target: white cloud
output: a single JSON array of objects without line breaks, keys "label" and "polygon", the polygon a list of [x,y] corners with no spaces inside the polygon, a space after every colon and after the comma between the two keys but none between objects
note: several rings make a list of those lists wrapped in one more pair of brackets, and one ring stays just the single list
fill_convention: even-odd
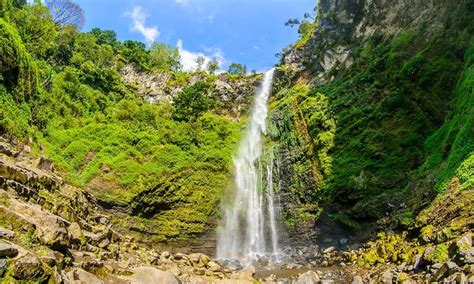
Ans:
[{"label": "white cloud", "polygon": [[175,0],[176,3],[182,5],[188,4],[186,3],[189,1],[186,0]]},{"label": "white cloud", "polygon": [[189,71],[195,70],[197,67],[196,59],[201,56],[205,59],[203,68],[207,65],[212,58],[216,58],[221,68],[226,61],[224,57],[224,53],[220,49],[216,48],[210,48],[202,47],[205,53],[199,52],[195,52],[187,50],[183,47],[183,43],[181,39],[177,41],[177,46],[181,56],[181,63],[184,70]]},{"label": "white cloud", "polygon": [[[158,28],[156,26],[152,26],[146,27],[146,20],[147,16],[144,12],[142,6],[135,6],[132,10],[125,14],[132,19],[132,23],[130,27],[130,31],[135,31],[141,33],[148,44],[150,44],[155,41],[159,34]],[[184,0],[179,0],[182,1]]]}]

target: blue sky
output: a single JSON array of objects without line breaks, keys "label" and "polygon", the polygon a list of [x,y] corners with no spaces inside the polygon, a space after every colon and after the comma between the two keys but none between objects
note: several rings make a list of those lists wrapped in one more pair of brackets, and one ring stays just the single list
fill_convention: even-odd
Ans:
[{"label": "blue sky", "polygon": [[297,29],[284,26],[285,21],[290,18],[301,18],[305,12],[310,12],[316,4],[316,0],[119,0],[75,0],[85,10],[86,18],[86,24],[83,30],[87,31],[94,27],[114,30],[120,40],[132,39],[150,43],[154,40],[160,42],[165,42],[173,46],[179,46],[183,59],[183,65],[188,69],[193,67],[193,59],[200,53],[208,58],[217,57],[224,69],[232,62],[246,64],[249,70],[253,69],[260,71],[268,69],[276,63],[275,55],[283,48],[297,39]]}]

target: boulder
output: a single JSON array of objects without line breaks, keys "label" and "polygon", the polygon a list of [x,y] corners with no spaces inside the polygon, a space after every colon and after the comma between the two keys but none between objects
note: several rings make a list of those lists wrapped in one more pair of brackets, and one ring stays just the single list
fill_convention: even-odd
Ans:
[{"label": "boulder", "polygon": [[323,254],[327,254],[332,252],[336,250],[336,248],[332,246],[327,248],[323,251]]},{"label": "boulder", "polygon": [[69,234],[71,241],[81,244],[84,244],[85,242],[85,237],[82,230],[80,226],[76,221],[69,226],[67,230]]},{"label": "boulder", "polygon": [[0,277],[1,279],[4,275],[6,271],[7,267],[7,261],[4,259],[0,259]]},{"label": "boulder", "polygon": [[432,281],[439,281],[448,276],[449,275],[453,274],[458,271],[460,271],[460,268],[453,262],[447,261],[449,262],[444,263],[436,272],[433,276],[431,280]]},{"label": "boulder", "polygon": [[317,273],[313,271],[307,271],[299,276],[295,283],[296,284],[315,284],[320,283],[320,279]]},{"label": "boulder", "polygon": [[39,278],[43,276],[47,277],[40,261],[37,257],[29,253],[16,259],[12,263],[11,274],[15,279],[22,280],[33,280]]},{"label": "boulder", "polygon": [[474,264],[474,248],[470,248],[470,249],[460,251],[457,257],[456,257],[462,265],[463,264]]},{"label": "boulder", "polygon": [[363,284],[364,282],[363,283],[363,279],[362,277],[357,275],[357,276],[354,277],[351,283],[354,284]]},{"label": "boulder", "polygon": [[217,263],[213,261],[209,261],[207,264],[208,267],[210,271],[215,272],[220,272],[222,270],[221,266]]},{"label": "boulder", "polygon": [[65,284],[104,284],[104,281],[101,280],[94,275],[84,270],[79,268],[75,268],[67,273],[66,275],[68,280],[64,280]]},{"label": "boulder", "polygon": [[382,274],[381,279],[381,283],[387,284],[391,284],[393,281],[393,275],[390,269],[388,269]]},{"label": "boulder", "polygon": [[14,237],[14,232],[10,230],[6,229],[2,227],[0,227],[0,238],[7,239],[13,239]]},{"label": "boulder", "polygon": [[160,256],[160,258],[166,259],[170,258],[171,255],[169,251],[163,251]]},{"label": "boulder", "polygon": [[170,272],[162,271],[153,267],[138,267],[133,270],[134,273],[130,279],[130,284],[147,284],[152,283],[173,284],[177,284],[182,283]]},{"label": "boulder", "polygon": [[0,258],[13,258],[17,256],[19,252],[18,253],[18,249],[11,245],[4,243],[0,243]]}]

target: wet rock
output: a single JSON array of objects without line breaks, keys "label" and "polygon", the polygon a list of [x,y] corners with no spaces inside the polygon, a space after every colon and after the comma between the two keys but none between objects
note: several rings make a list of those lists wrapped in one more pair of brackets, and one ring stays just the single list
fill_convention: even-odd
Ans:
[{"label": "wet rock", "polygon": [[33,280],[39,278],[44,275],[44,271],[41,263],[39,259],[35,256],[31,254],[27,254],[14,260],[12,264],[12,269],[11,274],[15,279],[22,280]]},{"label": "wet rock", "polygon": [[363,283],[363,279],[362,277],[357,275],[357,276],[354,277],[351,283],[354,284],[363,284],[364,282]]},{"label": "wet rock", "polygon": [[313,271],[309,271],[300,275],[295,283],[296,284],[315,284],[320,283],[320,279],[317,273]]},{"label": "wet rock", "polygon": [[18,249],[11,245],[3,243],[0,243],[0,258],[12,258],[17,256],[18,254]]},{"label": "wet rock", "polygon": [[79,268],[75,268],[66,274],[68,280],[63,282],[65,282],[65,284],[81,284],[85,283],[90,284],[101,284],[105,283],[94,275],[84,270]]},{"label": "wet rock", "polygon": [[14,237],[14,232],[10,230],[8,230],[2,227],[0,227],[0,238],[9,239],[13,239]]},{"label": "wet rock", "polygon": [[134,273],[130,279],[130,284],[145,284],[154,283],[173,284],[177,284],[182,283],[170,272],[164,271],[151,267],[138,267],[133,270]]}]

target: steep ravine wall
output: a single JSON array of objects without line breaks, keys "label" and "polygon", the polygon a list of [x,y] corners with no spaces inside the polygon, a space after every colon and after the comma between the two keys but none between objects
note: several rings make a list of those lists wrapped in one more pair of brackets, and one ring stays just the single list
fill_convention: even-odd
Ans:
[{"label": "steep ravine wall", "polygon": [[[472,120],[472,104],[466,104],[472,95],[472,87],[467,91],[461,74],[467,70],[470,56],[465,53],[474,33],[473,21],[474,1],[338,1],[324,0],[319,2],[315,30],[305,45],[297,44],[283,57],[276,80],[270,113],[270,138],[267,146],[273,148],[280,162],[281,195],[283,200],[283,215],[288,229],[304,239],[318,239],[318,220],[327,220],[334,225],[355,232],[368,232],[382,228],[402,228],[413,221],[419,210],[430,204],[437,194],[446,190],[451,179],[463,176],[464,184],[473,178],[470,169],[473,149]],[[463,104],[466,112],[462,120],[455,104]],[[460,124],[453,130],[453,120]],[[464,141],[462,147],[456,141]]]}]

